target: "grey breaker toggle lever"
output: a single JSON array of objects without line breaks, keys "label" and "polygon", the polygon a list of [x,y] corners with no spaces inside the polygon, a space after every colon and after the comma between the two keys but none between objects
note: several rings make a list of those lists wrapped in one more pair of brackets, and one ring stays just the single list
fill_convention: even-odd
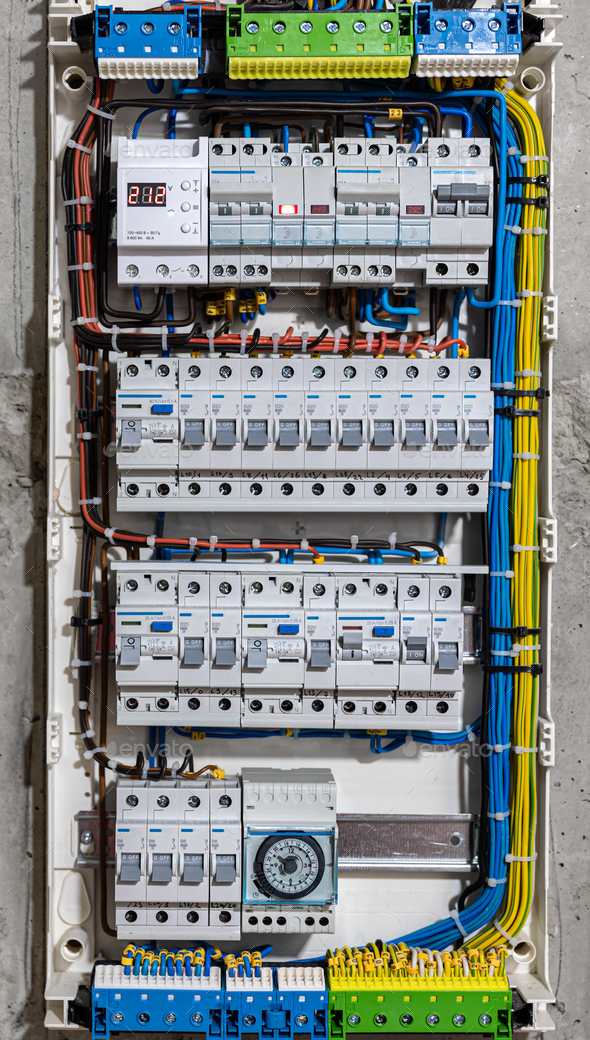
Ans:
[{"label": "grey breaker toggle lever", "polygon": [[133,637],[132,636],[122,638],[120,661],[121,666],[139,666],[141,658],[141,640],[139,636]]},{"label": "grey breaker toggle lever", "polygon": [[280,447],[296,447],[300,445],[299,426],[298,420],[279,420],[279,434],[278,443]]},{"label": "grey breaker toggle lever", "polygon": [[216,857],[216,869],[215,880],[220,883],[234,883],[236,880],[236,857],[233,855],[218,855]]},{"label": "grey breaker toggle lever", "polygon": [[223,666],[234,666],[236,663],[236,639],[224,639],[218,638],[216,642],[216,651],[215,664]]},{"label": "grey breaker toggle lever", "polygon": [[190,666],[196,666],[204,664],[204,638],[191,638],[185,637],[184,644],[184,656],[183,660],[185,665]]},{"label": "grey breaker toggle lever", "polygon": [[342,658],[345,661],[362,660],[363,633],[361,629],[357,631],[347,631],[343,632],[342,643],[343,647]]},{"label": "grey breaker toggle lever", "polygon": [[406,657],[406,662],[413,662],[426,663],[428,639],[426,636],[409,636],[406,640],[406,646],[407,650]]},{"label": "grey breaker toggle lever", "polygon": [[447,447],[458,445],[457,424],[456,420],[438,420],[437,425],[437,445]]},{"label": "grey breaker toggle lever", "polygon": [[216,446],[224,446],[232,447],[236,445],[236,420],[217,420],[216,425]]},{"label": "grey breaker toggle lever", "polygon": [[438,669],[445,671],[457,671],[460,667],[458,655],[458,643],[439,643],[438,648]]},{"label": "grey breaker toggle lever", "polygon": [[141,446],[141,433],[142,431],[141,420],[137,419],[135,420],[123,420],[121,426],[121,448],[133,448]]},{"label": "grey breaker toggle lever", "polygon": [[395,445],[395,441],[393,421],[389,420],[382,421],[380,420],[374,422],[374,447],[389,447]]},{"label": "grey breaker toggle lever", "polygon": [[135,883],[140,881],[141,874],[140,871],[140,853],[123,853],[121,856],[121,861],[120,882]]},{"label": "grey breaker toggle lever", "polygon": [[342,424],[342,445],[345,447],[358,447],[362,446],[362,422],[360,421],[344,421]]},{"label": "grey breaker toggle lever", "polygon": [[317,420],[311,421],[310,440],[311,447],[328,447],[332,444],[331,437],[330,420]]},{"label": "grey breaker toggle lever", "polygon": [[184,445],[192,447],[204,446],[205,441],[205,424],[204,420],[185,420]]},{"label": "grey breaker toggle lever", "polygon": [[184,861],[183,881],[188,884],[195,884],[203,882],[204,878],[204,858],[202,854],[184,854]]},{"label": "grey breaker toggle lever", "polygon": [[268,444],[268,429],[266,420],[248,420],[247,437],[247,445],[250,447],[266,447]]},{"label": "grey breaker toggle lever", "polygon": [[311,640],[310,653],[310,666],[313,668],[331,668],[331,649],[329,640]]},{"label": "grey breaker toggle lever", "polygon": [[406,421],[406,431],[405,442],[407,446],[413,446],[418,447],[426,445],[426,425],[424,420],[420,421]]},{"label": "grey breaker toggle lever", "polygon": [[247,667],[253,669],[263,669],[267,667],[267,639],[254,638],[247,641]]},{"label": "grey breaker toggle lever", "polygon": [[470,446],[479,447],[490,446],[488,421],[483,421],[470,421],[469,425],[468,442]]},{"label": "grey breaker toggle lever", "polygon": [[172,854],[154,854],[152,858],[152,873],[151,878],[152,882],[166,884],[170,884],[172,880]]}]

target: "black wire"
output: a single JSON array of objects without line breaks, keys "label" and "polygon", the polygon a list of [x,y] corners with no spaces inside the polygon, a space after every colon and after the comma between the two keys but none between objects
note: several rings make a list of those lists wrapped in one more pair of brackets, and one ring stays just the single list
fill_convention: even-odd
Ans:
[{"label": "black wire", "polygon": [[330,329],[325,328],[311,343],[308,343],[308,349],[313,349],[319,345],[328,334]]}]

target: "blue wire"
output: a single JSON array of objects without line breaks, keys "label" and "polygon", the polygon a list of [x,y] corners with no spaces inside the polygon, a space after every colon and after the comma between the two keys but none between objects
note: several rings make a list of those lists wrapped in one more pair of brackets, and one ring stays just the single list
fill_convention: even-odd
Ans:
[{"label": "blue wire", "polygon": [[[174,320],[174,312],[173,293],[167,292],[165,297],[166,301],[166,315],[168,320]],[[169,349],[167,349],[162,351],[162,357],[169,357],[170,355]],[[175,329],[174,326],[168,326],[168,333],[174,333]]]},{"label": "blue wire", "polygon": [[244,122],[243,127],[243,135],[245,138],[249,138],[252,136],[250,123],[248,122]]},{"label": "blue wire", "polygon": [[147,85],[150,91],[154,94],[160,94],[164,86],[164,81],[160,80],[148,79],[147,81]]},{"label": "blue wire", "polygon": [[171,109],[169,112],[168,120],[167,137],[172,140],[176,139],[176,122],[177,110]]},{"label": "blue wire", "polygon": [[388,299],[388,288],[383,288],[378,291],[381,293],[380,301],[381,307],[389,313],[395,315],[414,315],[418,316],[420,313],[420,309],[414,306],[402,307],[394,307],[389,304]]},{"label": "blue wire", "polygon": [[282,135],[284,151],[286,153],[288,153],[289,147],[289,129],[287,125],[283,126]]},{"label": "blue wire", "polygon": [[[451,332],[451,338],[455,339],[459,338],[459,322],[461,306],[466,296],[466,290],[462,287],[457,293],[455,297],[453,309]],[[451,357],[455,359],[458,358],[458,344],[453,344],[451,348]]]},{"label": "blue wire", "polygon": [[137,311],[142,311],[142,304],[139,286],[134,286],[134,300]]},{"label": "blue wire", "polygon": [[137,139],[139,129],[144,119],[149,115],[154,112],[160,111],[162,110],[154,107],[147,109],[139,115],[135,123],[132,134],[132,139]]},{"label": "blue wire", "polygon": [[470,113],[467,108],[456,106],[458,107],[448,106],[440,106],[440,111],[442,115],[460,115],[463,122],[463,127],[462,132],[464,137],[471,137],[473,130],[473,121]]}]

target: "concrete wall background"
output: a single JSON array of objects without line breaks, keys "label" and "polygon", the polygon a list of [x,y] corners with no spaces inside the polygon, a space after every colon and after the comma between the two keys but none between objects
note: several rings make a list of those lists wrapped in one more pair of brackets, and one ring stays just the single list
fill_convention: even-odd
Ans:
[{"label": "concrete wall background", "polygon": [[[45,930],[43,913],[45,852],[44,835],[44,583],[45,563],[46,267],[46,95],[44,5],[38,0],[4,0],[0,5],[0,67],[4,74],[0,102],[0,628],[0,796],[3,807],[0,850],[0,1040],[41,1040],[46,1034],[43,1025]],[[587,678],[590,674],[590,361],[588,355],[590,300],[588,253],[590,210],[590,80],[588,76],[587,5],[577,0],[561,0],[563,53],[558,61],[555,157],[556,206],[555,271],[560,304],[560,338],[555,350],[555,505],[559,523],[559,558],[554,570],[553,709],[558,731],[557,763],[552,775],[552,829],[550,845],[554,863],[550,903],[552,977],[558,993],[555,1014],[558,1040],[580,1040],[588,1035],[590,955],[590,758],[586,752],[590,708]]]}]

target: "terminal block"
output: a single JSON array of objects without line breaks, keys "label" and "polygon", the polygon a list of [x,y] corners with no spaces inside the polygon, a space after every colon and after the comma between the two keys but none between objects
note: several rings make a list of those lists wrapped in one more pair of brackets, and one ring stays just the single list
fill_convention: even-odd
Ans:
[{"label": "terminal block", "polygon": [[347,11],[282,12],[271,14],[258,11],[253,15],[240,6],[228,6],[226,16],[227,71],[230,79],[343,79],[404,78],[409,75],[413,52],[411,4],[400,3],[392,10],[359,14]]},{"label": "terminal block", "polygon": [[[487,481],[493,458],[493,403],[489,361],[482,359],[381,359],[243,358],[156,359],[145,358],[119,359],[116,407],[116,455],[119,474],[118,505],[123,510],[154,508],[154,500],[167,499],[166,508],[198,509],[215,500],[215,508],[259,508],[263,500],[273,508],[318,509],[335,500],[346,501],[348,509],[365,508],[368,499],[374,508],[453,509],[485,510],[487,499]],[[150,634],[163,633],[155,618],[145,618]],[[126,628],[138,627],[139,622],[130,618]]]},{"label": "terminal block", "polygon": [[223,999],[221,968],[212,966],[209,975],[131,974],[125,974],[122,964],[99,963],[95,966],[92,990],[92,1039],[99,1040],[123,1033],[198,1034],[206,1040],[222,1037]]},{"label": "terminal block", "polygon": [[[336,785],[330,769],[275,770],[271,769],[243,769],[242,773],[243,797],[244,891],[242,917],[242,932],[277,933],[333,933],[337,887],[336,870]],[[275,1028],[285,1027],[286,1006],[284,1001]],[[287,979],[283,979],[284,989],[288,993]]]},{"label": "terminal block", "polygon": [[94,52],[99,77],[105,79],[196,79],[199,75],[199,66],[201,54],[201,11],[199,7],[181,9],[177,11],[125,11],[108,6],[96,6],[95,11],[95,29]]},{"label": "terminal block", "polygon": [[505,77],[515,73],[522,50],[522,23],[521,4],[505,2],[487,9],[476,7],[439,10],[435,2],[414,3],[414,27],[415,57],[412,70],[418,77]]},{"label": "terminal block", "polygon": [[296,569],[205,570],[201,565],[187,564],[173,571],[168,563],[115,563],[118,601],[115,616],[119,725],[182,725],[194,728],[278,728],[286,725],[304,729],[419,728],[454,731],[462,727],[464,630],[461,577],[449,572],[432,573],[413,567],[410,577],[385,564],[377,568]]},{"label": "terminal block", "polygon": [[117,789],[115,900],[117,934],[119,939],[174,940],[182,943],[197,939],[236,939],[240,935],[241,877],[241,790],[237,779],[229,777],[222,781],[210,780],[152,782],[120,779]]}]

